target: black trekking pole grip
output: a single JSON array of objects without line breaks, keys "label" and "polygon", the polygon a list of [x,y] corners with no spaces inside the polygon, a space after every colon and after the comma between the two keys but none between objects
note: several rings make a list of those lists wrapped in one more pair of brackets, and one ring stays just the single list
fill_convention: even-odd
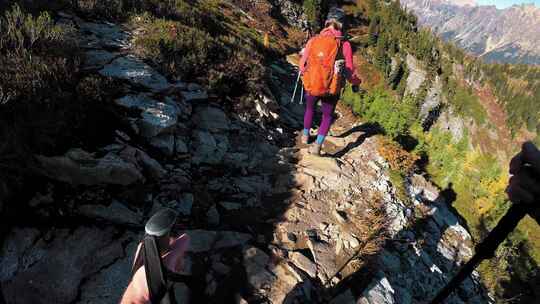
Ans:
[{"label": "black trekking pole grip", "polygon": [[498,246],[503,242],[519,223],[521,219],[527,215],[529,209],[527,205],[517,204],[513,204],[507,212],[501,219],[495,227],[482,242],[475,247],[475,254],[459,271],[457,275],[443,288],[431,302],[431,304],[438,304],[443,302],[473,271],[483,260],[493,257]]}]

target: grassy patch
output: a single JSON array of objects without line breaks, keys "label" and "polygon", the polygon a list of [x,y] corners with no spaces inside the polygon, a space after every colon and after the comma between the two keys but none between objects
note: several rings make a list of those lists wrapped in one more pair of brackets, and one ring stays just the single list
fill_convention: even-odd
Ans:
[{"label": "grassy patch", "polygon": [[406,189],[405,186],[406,179],[402,172],[395,170],[390,170],[389,173],[390,180],[395,190],[395,192],[397,196],[401,201],[407,205],[411,204],[410,203],[410,199]]},{"label": "grassy patch", "polygon": [[252,20],[242,15],[238,15],[238,11],[226,4],[218,1],[211,2],[191,3],[186,8],[187,2],[177,1],[176,11],[170,13],[170,17],[162,18],[147,14],[142,15],[132,18],[132,25],[143,30],[135,39],[136,48],[139,55],[151,61],[170,78],[179,80],[196,79],[208,85],[211,91],[220,95],[236,97],[258,91],[264,83],[265,70],[264,65],[265,56],[272,53],[283,46],[276,42],[284,43],[274,35],[267,35],[269,44],[268,48],[264,46],[264,35],[266,27],[274,28],[267,24],[257,24],[262,27],[262,31],[251,25]]},{"label": "grassy patch", "polygon": [[487,117],[486,112],[484,108],[480,103],[478,98],[470,88],[465,88],[461,85],[457,85],[454,94],[450,96],[450,101],[456,110],[459,115],[466,118],[471,117],[480,126],[486,123]]},{"label": "grassy patch", "polygon": [[3,103],[10,106],[22,99],[26,100],[26,104],[33,102],[46,102],[53,95],[59,91],[68,83],[76,69],[77,60],[76,56],[77,50],[71,35],[72,29],[55,25],[50,15],[46,11],[35,17],[22,11],[19,5],[15,5],[0,18],[0,64],[2,68],[0,75],[0,82],[4,98]]}]

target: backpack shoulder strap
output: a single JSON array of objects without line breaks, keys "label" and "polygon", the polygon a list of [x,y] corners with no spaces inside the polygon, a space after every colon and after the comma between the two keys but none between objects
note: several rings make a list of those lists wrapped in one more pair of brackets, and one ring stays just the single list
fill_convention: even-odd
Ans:
[{"label": "backpack shoulder strap", "polygon": [[342,53],[342,49],[343,43],[347,40],[344,40],[344,37],[336,37],[336,40],[338,44],[338,48],[336,56],[336,60],[340,59],[344,59],[344,57]]}]

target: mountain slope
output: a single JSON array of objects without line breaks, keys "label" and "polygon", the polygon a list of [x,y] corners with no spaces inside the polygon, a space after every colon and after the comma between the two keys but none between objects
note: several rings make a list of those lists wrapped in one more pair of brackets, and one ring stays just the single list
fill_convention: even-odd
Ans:
[{"label": "mountain slope", "polygon": [[[6,81],[14,97],[1,110],[2,118],[25,114],[52,137],[25,150],[35,162],[31,177],[12,176],[31,181],[14,190],[2,209],[8,220],[0,253],[0,282],[8,303],[117,303],[128,281],[132,256],[143,231],[143,222],[159,208],[173,208],[179,215],[173,233],[187,233],[192,241],[182,270],[193,278],[190,285],[176,284],[175,291],[181,303],[226,303],[247,301],[251,303],[339,303],[346,302],[407,303],[430,299],[472,253],[472,238],[460,219],[451,209],[452,194],[438,189],[420,175],[410,172],[405,180],[393,172],[404,161],[410,171],[416,158],[378,133],[380,129],[358,120],[346,106],[338,106],[339,121],[335,123],[324,149],[325,157],[311,156],[298,139],[302,125],[303,106],[290,102],[297,70],[284,60],[282,51],[293,48],[290,38],[302,36],[285,18],[272,18],[269,11],[297,17],[299,8],[294,2],[258,2],[251,5],[243,1],[178,1],[166,7],[149,0],[126,16],[108,7],[68,7],[52,13],[44,34],[67,28],[79,51],[61,56],[77,56],[72,72],[53,96],[81,96],[82,100],[66,98],[76,104],[89,101],[97,114],[87,117],[86,111],[63,110],[64,116],[77,118],[102,140],[89,141],[79,127],[51,129],[51,121],[42,122],[41,111],[28,113],[15,106],[40,97],[41,89],[29,92]],[[478,275],[474,274],[451,299],[451,303],[489,303]],[[55,35],[47,35],[27,51],[33,56],[57,56],[46,43],[62,48]],[[32,32],[33,18],[14,6],[10,13],[27,22],[23,37]],[[10,156],[2,145],[0,166],[5,167]],[[104,20],[100,8],[114,14],[112,20]],[[72,135],[66,139],[55,138],[56,132]],[[52,97],[47,106],[59,106],[58,100]],[[32,142],[33,138],[20,136],[17,141]],[[17,64],[6,60],[11,69]]]},{"label": "mountain slope", "polygon": [[[358,48],[358,57],[364,57],[363,65],[376,67],[377,73],[371,68],[363,68],[367,92],[359,95],[347,90],[343,98],[362,119],[381,125],[386,131],[387,135],[420,158],[419,165],[440,188],[452,188],[456,195],[455,207],[465,219],[475,240],[482,240],[506,211],[510,204],[504,191],[508,180],[508,162],[523,140],[535,138],[534,130],[539,120],[537,103],[536,66],[519,65],[486,64],[472,56],[466,56],[462,50],[435,37],[429,30],[418,28],[415,16],[402,10],[398,2],[382,2],[366,0],[350,10],[355,14],[365,13],[370,18],[357,33],[368,33],[355,38],[364,48]],[[502,301],[519,297],[518,303],[529,303],[538,297],[535,286],[539,284],[540,243],[537,237],[540,227],[527,218],[498,250],[494,258],[480,267],[482,278],[496,299]],[[372,79],[384,79],[377,83]],[[397,171],[406,176],[407,172]],[[523,130],[525,126],[531,131]]]},{"label": "mountain slope", "polygon": [[412,11],[418,16],[420,24],[428,27],[446,40],[455,42],[459,46],[473,54],[480,56],[489,62],[540,64],[540,8],[533,5],[517,5],[504,9],[498,9],[494,6],[475,6],[456,4],[451,1],[403,0],[402,4],[405,8]]}]

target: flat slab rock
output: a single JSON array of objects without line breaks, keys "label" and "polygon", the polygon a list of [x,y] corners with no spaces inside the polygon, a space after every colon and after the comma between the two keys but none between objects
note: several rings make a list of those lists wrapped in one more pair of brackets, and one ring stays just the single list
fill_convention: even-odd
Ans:
[{"label": "flat slab rock", "polygon": [[128,47],[129,45],[130,34],[118,26],[114,24],[84,22],[80,22],[79,26],[82,33],[81,46],[88,48],[100,48],[102,47],[119,49]]},{"label": "flat slab rock", "polygon": [[226,114],[221,109],[214,107],[209,107],[205,106],[203,107],[197,107],[193,116],[192,120],[195,125],[199,128],[207,131],[214,132],[226,131],[230,129],[230,122]]},{"label": "flat slab rock", "polygon": [[111,265],[106,267],[96,274],[88,278],[81,286],[81,295],[80,300],[75,303],[81,304],[117,304],[131,278],[131,268],[134,254],[137,248],[139,238],[132,237],[130,242],[126,247],[126,255]]},{"label": "flat slab rock", "polygon": [[232,247],[243,245],[253,238],[249,234],[232,231],[216,231],[202,230],[196,229],[198,230],[187,230],[182,232],[189,235],[191,242],[188,252],[195,253],[199,253],[217,249]]},{"label": "flat slab rock", "polygon": [[140,181],[144,181],[144,177],[135,165],[124,160],[114,153],[109,153],[101,158],[95,158],[92,154],[80,149],[71,149],[63,156],[48,157],[40,155],[36,156],[41,165],[45,175],[49,176],[50,178],[75,185],[92,185],[105,184],[128,185]]},{"label": "flat slab rock", "polygon": [[136,121],[142,136],[150,138],[169,131],[178,123],[178,117],[180,114],[180,110],[172,101],[166,98],[165,102],[156,100],[145,94],[138,94],[136,95],[127,95],[116,100],[115,103],[123,107],[137,109],[141,111],[141,118]]},{"label": "flat slab rock", "polygon": [[153,91],[161,91],[168,88],[170,85],[165,77],[148,65],[140,60],[132,56],[127,56],[123,57],[119,57],[99,71],[100,74],[104,76],[122,79],[126,80],[136,85],[139,85],[147,88]]},{"label": "flat slab rock", "polygon": [[119,55],[117,54],[102,50],[90,50],[85,53],[84,61],[83,63],[85,68],[98,68],[110,62],[115,58],[115,57]]},{"label": "flat slab rock", "polygon": [[285,263],[273,264],[269,256],[264,252],[256,247],[246,246],[242,251],[244,267],[249,285],[259,293],[267,296],[271,303],[283,303],[287,296],[299,282],[302,282],[302,278],[289,266]]},{"label": "flat slab rock", "polygon": [[211,134],[210,132],[201,130],[195,130],[193,133],[193,141],[192,143],[194,151],[192,161],[195,164],[199,164],[203,163],[208,164],[217,164],[221,163],[229,148],[229,140],[227,136],[219,134]]},{"label": "flat slab rock", "polygon": [[111,223],[121,225],[138,226],[142,226],[142,215],[131,210],[120,202],[114,200],[111,204],[107,206],[95,204],[81,205],[78,209],[78,213],[89,218],[95,219],[99,219],[104,220]]},{"label": "flat slab rock", "polygon": [[20,304],[31,303],[40,304],[59,303],[57,304],[72,303],[76,300],[79,291],[78,289],[84,279],[95,273],[99,272],[101,268],[124,256],[121,240],[115,238],[116,232],[112,229],[102,229],[91,227],[81,227],[72,232],[67,229],[51,231],[52,241],[41,238],[18,259],[23,261],[15,272],[14,276],[1,283],[7,303]]}]

